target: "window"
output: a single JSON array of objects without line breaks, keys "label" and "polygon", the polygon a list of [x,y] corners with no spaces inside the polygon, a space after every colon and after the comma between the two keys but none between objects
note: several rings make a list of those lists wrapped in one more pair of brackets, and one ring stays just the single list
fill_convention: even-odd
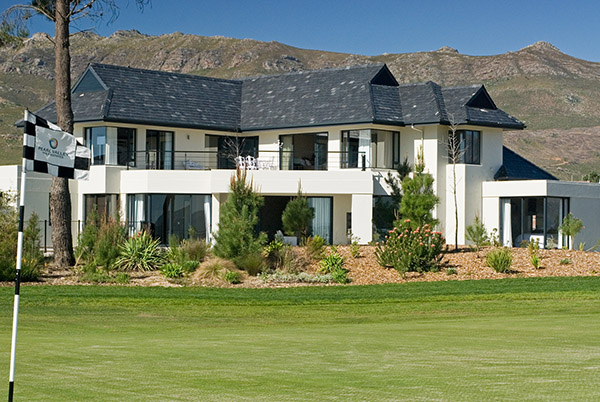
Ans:
[{"label": "window", "polygon": [[119,194],[86,194],[84,197],[85,214],[84,219],[86,221],[94,209],[99,216],[104,219],[110,217],[116,217],[119,206]]},{"label": "window", "polygon": [[246,137],[224,136],[207,134],[205,137],[205,148],[211,153],[209,157],[209,165],[211,168],[224,169],[235,169],[236,165],[236,157],[241,156],[245,157],[250,156],[256,158],[258,155],[258,136]]},{"label": "window", "polygon": [[399,167],[400,161],[400,133],[395,131],[375,130],[351,130],[347,131],[342,131],[341,152],[341,168],[353,168],[362,167],[364,161],[365,167],[390,169]]},{"label": "window", "polygon": [[174,235],[181,239],[188,238],[191,232],[195,233],[195,236],[209,240],[211,211],[211,196],[196,194],[129,194],[127,198],[127,220],[131,234],[143,229],[149,231],[155,238],[159,238],[163,244],[168,244],[169,237]]},{"label": "window", "polygon": [[135,160],[135,144],[136,130],[132,128],[112,127],[91,127],[85,129],[85,145],[91,149],[93,165],[109,165],[134,166]]},{"label": "window", "polygon": [[[456,145],[458,159],[456,163],[473,164],[480,164],[480,138],[481,136],[479,131],[465,130],[457,130],[454,138],[452,138],[452,133],[449,133],[450,141],[454,140]],[[451,161],[453,160],[452,149],[449,149],[449,153],[448,155]]]},{"label": "window", "polygon": [[328,144],[328,133],[316,133],[314,134],[303,134],[281,135],[279,139],[280,147],[280,170],[327,170]]},{"label": "window", "polygon": [[174,133],[169,131],[147,130],[146,133],[146,164],[150,169],[169,170],[173,170],[173,161],[174,157],[173,153],[174,147]]}]

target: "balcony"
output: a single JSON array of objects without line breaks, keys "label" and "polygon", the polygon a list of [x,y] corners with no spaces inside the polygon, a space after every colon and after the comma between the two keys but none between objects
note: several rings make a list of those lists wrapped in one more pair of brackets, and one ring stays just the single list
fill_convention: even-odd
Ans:
[{"label": "balcony", "polygon": [[147,151],[136,151],[129,160],[127,169],[156,170],[206,170],[227,169],[231,170],[238,166],[251,170],[318,170],[325,171],[329,170],[356,169],[362,170],[371,169],[393,169],[392,164],[379,166],[371,164],[364,152],[351,152],[331,151],[309,156],[298,157],[293,151],[266,151],[260,150],[257,156],[251,155],[236,156],[229,153],[214,151],[171,151],[167,152]]}]

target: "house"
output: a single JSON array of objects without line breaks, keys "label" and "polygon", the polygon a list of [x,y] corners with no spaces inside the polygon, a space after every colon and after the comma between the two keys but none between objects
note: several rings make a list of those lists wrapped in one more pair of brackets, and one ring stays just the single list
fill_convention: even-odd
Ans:
[{"label": "house", "polygon": [[[465,244],[465,228],[479,215],[489,230],[496,228],[506,245],[534,238],[561,246],[564,240],[556,228],[568,211],[583,219],[587,227],[599,228],[600,185],[562,182],[505,147],[502,142],[503,130],[523,129],[525,124],[497,108],[483,85],[444,88],[435,83],[399,84],[385,64],[377,64],[231,80],[155,71],[93,63],[89,65],[72,89],[75,135],[93,151],[90,181],[70,182],[74,221],[83,222],[93,208],[108,213],[120,212],[133,232],[147,227],[165,243],[170,236],[186,237],[191,227],[208,241],[217,229],[220,207],[226,199],[232,170],[238,165],[248,169],[249,175],[266,200],[260,216],[260,229],[272,235],[281,228],[281,213],[300,185],[315,213],[311,230],[331,243],[346,243],[350,232],[363,244],[373,240],[373,205],[384,205],[390,191],[385,179],[405,158],[412,163],[421,151],[428,171],[435,178],[435,189],[441,201],[434,212],[449,243],[454,243],[454,186],[458,202],[458,244]],[[37,212],[42,220],[48,219],[48,191],[50,178],[31,173],[28,177],[28,209]],[[446,146],[451,125],[457,125],[462,157],[455,166],[457,178],[455,187]],[[19,167],[1,166],[0,189],[18,188]],[[48,104],[36,113],[50,121],[56,120],[55,104]],[[597,229],[584,231],[577,240],[594,243],[600,236]]]}]

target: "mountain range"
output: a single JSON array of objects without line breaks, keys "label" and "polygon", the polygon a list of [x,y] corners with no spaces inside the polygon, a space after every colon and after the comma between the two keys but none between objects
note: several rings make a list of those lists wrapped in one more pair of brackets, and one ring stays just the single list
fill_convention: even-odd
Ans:
[{"label": "mountain range", "polygon": [[[371,56],[302,49],[275,42],[264,42],[248,39],[197,36],[178,33],[150,36],[133,31],[118,31],[106,38],[86,31],[71,37],[72,75],[75,80],[90,62],[94,62],[225,78],[233,78],[381,62],[385,62],[400,83],[432,81],[444,86],[484,83],[498,107],[524,121],[528,127],[525,131],[509,132],[504,136],[506,145],[562,179],[577,179],[593,170],[600,171],[600,64],[575,58],[566,54],[547,42],[538,42],[517,51],[491,56],[462,55],[458,50],[447,47],[432,51]],[[20,118],[25,107],[35,110],[52,99],[54,86],[54,62],[52,37],[38,32],[19,45],[12,44],[0,48],[0,144],[7,150],[0,158],[0,163],[18,163],[20,156],[20,134],[13,124]]]}]

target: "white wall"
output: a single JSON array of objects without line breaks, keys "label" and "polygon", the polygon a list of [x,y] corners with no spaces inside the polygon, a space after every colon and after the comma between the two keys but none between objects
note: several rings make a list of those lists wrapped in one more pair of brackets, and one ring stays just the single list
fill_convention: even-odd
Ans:
[{"label": "white wall", "polygon": [[499,228],[500,206],[500,198],[505,197],[557,197],[570,199],[570,210],[574,217],[581,219],[585,227],[575,239],[575,249],[583,241],[588,248],[596,244],[600,236],[600,184],[592,183],[540,180],[521,180],[519,181],[485,182],[482,186],[483,200],[483,216],[486,227],[489,231],[493,228]]}]

